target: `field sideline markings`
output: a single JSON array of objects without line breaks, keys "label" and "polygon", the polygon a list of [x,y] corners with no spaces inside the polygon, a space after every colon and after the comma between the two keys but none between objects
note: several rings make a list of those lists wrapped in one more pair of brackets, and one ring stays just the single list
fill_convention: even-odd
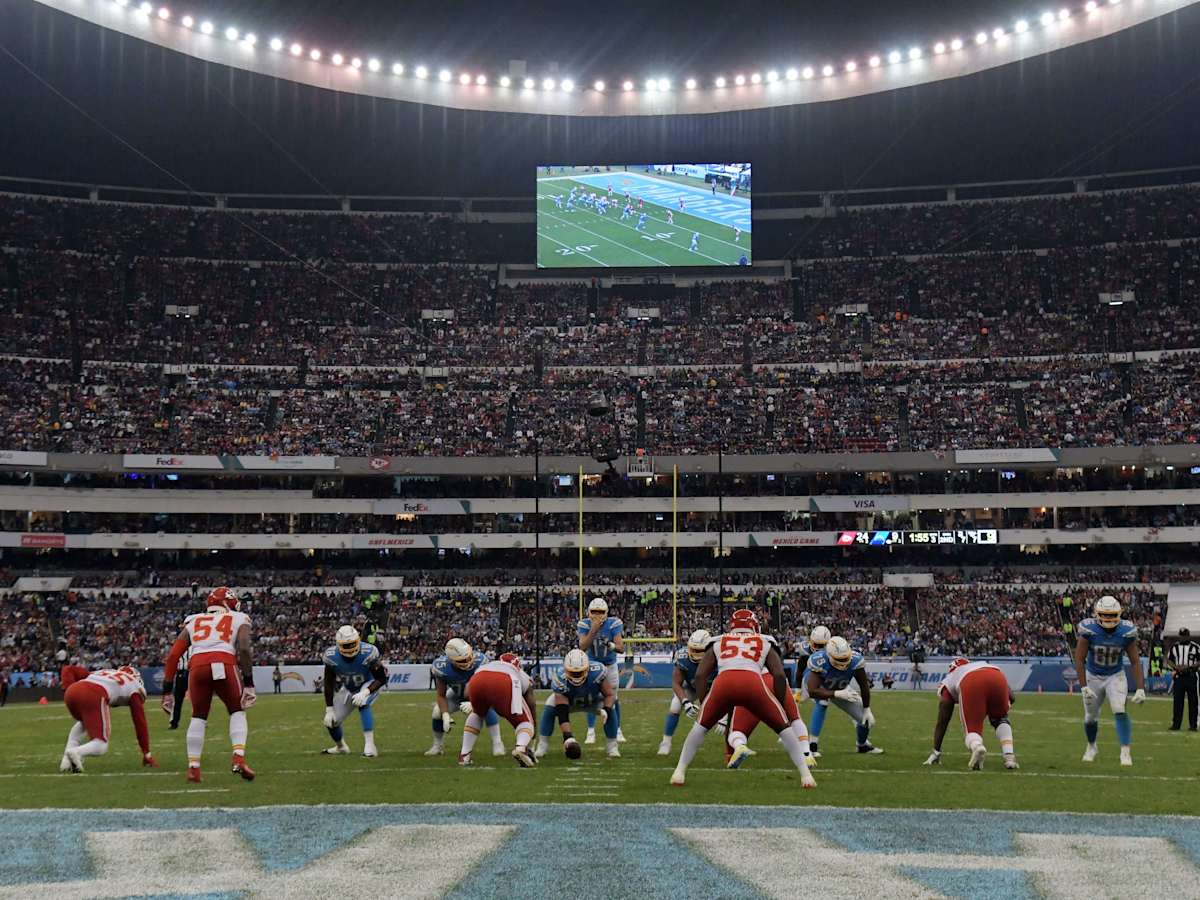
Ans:
[{"label": "field sideline markings", "polygon": [[579,229],[595,237],[622,249],[630,251],[645,258],[650,260],[660,266],[670,267],[668,263],[640,251],[635,248],[625,245],[613,239],[605,237],[580,225],[567,221],[548,212],[543,214],[547,217]]},{"label": "field sideline markings", "polygon": [[558,244],[562,247],[570,249],[574,253],[583,256],[604,267],[610,267],[608,263],[602,261],[586,253],[581,252],[575,247],[554,238],[539,229],[537,232],[537,237],[543,237],[552,242]]}]

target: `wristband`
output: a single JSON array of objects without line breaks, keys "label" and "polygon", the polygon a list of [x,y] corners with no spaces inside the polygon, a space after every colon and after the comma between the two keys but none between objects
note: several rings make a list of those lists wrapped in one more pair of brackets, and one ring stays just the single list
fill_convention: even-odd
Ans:
[{"label": "wristband", "polygon": [[250,673],[243,675],[243,687],[248,688],[254,688],[254,681],[253,674],[251,671]]}]

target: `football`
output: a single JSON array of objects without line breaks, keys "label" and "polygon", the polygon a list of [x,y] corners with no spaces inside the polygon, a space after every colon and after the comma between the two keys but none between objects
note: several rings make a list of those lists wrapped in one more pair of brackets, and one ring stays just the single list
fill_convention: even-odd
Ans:
[{"label": "football", "polygon": [[582,748],[578,741],[572,738],[564,742],[564,753],[568,759],[577,760],[581,758],[582,754]]}]

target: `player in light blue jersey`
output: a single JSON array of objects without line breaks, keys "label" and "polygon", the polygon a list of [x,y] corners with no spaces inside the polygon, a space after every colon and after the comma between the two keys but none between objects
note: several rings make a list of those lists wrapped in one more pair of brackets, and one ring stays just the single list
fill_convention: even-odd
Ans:
[{"label": "player in light blue jersey", "polygon": [[672,686],[673,694],[664,726],[663,736],[656,755],[665,756],[671,753],[673,736],[677,728],[681,713],[685,713],[690,719],[695,719],[699,708],[695,701],[696,695],[694,680],[699,663],[712,640],[710,633],[706,630],[700,629],[693,632],[689,638],[686,646],[676,651],[672,675]]},{"label": "player in light blue jersey", "polygon": [[[579,648],[587,653],[589,658],[604,665],[607,679],[616,698],[619,686],[619,674],[618,655],[624,652],[623,624],[620,618],[608,615],[608,604],[601,598],[597,597],[588,605],[588,619],[582,619],[578,624]],[[595,713],[587,713],[588,728],[584,743],[595,743]],[[618,698],[614,704],[618,742],[623,742],[625,738],[621,730],[621,709]]]},{"label": "player in light blue jersey", "polygon": [[620,756],[617,741],[617,722],[613,707],[616,697],[614,689],[607,680],[605,666],[590,660],[585,652],[576,648],[567,652],[562,665],[554,671],[551,681],[551,694],[544,707],[540,722],[538,743],[534,754],[541,759],[548,750],[550,737],[557,719],[564,743],[564,752],[569,759],[579,759],[583,752],[573,734],[569,718],[571,710],[584,710],[603,719],[607,746],[607,756],[614,759]]},{"label": "player in light blue jersey", "polygon": [[561,210],[563,209],[563,198],[561,194],[553,195],[554,202],[557,208]]},{"label": "player in light blue jersey", "polygon": [[622,221],[632,216],[632,207],[627,203],[622,212],[620,219]]},{"label": "player in light blue jersey", "polygon": [[[818,625],[811,630],[809,638],[801,642],[797,663],[797,682],[798,692],[796,699],[798,704],[809,698],[807,688],[806,670],[808,661],[814,653],[825,648],[832,636],[830,630],[826,626]],[[820,705],[827,706],[829,701],[819,701]]]},{"label": "player in light blue jersey", "polygon": [[[460,638],[453,638],[445,644],[444,654],[436,658],[431,665],[431,675],[436,693],[432,711],[433,744],[423,755],[434,756],[443,755],[445,737],[453,725],[452,708],[469,715],[468,706],[467,685],[473,675],[488,659],[487,654],[472,649],[468,642]],[[484,720],[492,742],[493,756],[500,756],[506,753],[500,734],[499,718],[494,710],[489,710]]]},{"label": "player in light blue jersey", "polygon": [[689,250],[695,252],[699,252],[699,240],[700,236],[699,232],[695,232],[692,236],[690,245]]},{"label": "player in light blue jersey", "polygon": [[645,213],[640,213],[638,221],[635,230],[641,230],[645,228],[646,224],[646,219],[647,217]]},{"label": "player in light blue jersey", "polygon": [[1128,687],[1123,659],[1128,656],[1136,689],[1131,701],[1138,705],[1145,700],[1144,679],[1140,661],[1137,627],[1121,618],[1122,608],[1116,597],[1104,596],[1098,599],[1093,609],[1093,618],[1086,619],[1079,625],[1074,661],[1084,704],[1084,729],[1088,744],[1081,761],[1089,763],[1096,759],[1099,715],[1106,697],[1114,716],[1114,724],[1120,746],[1119,757],[1121,766],[1132,766],[1131,747],[1132,723],[1125,709]]},{"label": "player in light blue jersey", "polygon": [[372,706],[387,681],[387,672],[374,645],[362,643],[358,632],[351,624],[338,628],[335,638],[335,645],[327,649],[323,655],[325,712],[323,723],[334,742],[333,746],[321,752],[330,755],[348,754],[350,750],[344,739],[343,723],[355,707],[359,710],[364,736],[363,757],[376,757],[378,753],[374,740],[374,723]]},{"label": "player in light blue jersey", "polygon": [[[870,687],[863,656],[852,649],[844,637],[835,636],[830,638],[825,648],[814,652],[809,658],[804,676],[808,694],[816,701],[826,701],[840,708],[855,722],[857,752],[867,754],[875,754],[884,752],[870,743],[869,734],[875,723],[874,715],[870,709]],[[812,717],[810,732],[810,749],[813,757],[819,757],[818,741],[824,722],[827,706],[817,702]]]}]

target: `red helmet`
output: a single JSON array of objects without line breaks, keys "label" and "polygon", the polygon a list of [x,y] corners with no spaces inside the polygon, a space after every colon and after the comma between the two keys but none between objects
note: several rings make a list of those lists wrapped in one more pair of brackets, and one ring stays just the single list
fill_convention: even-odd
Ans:
[{"label": "red helmet", "polygon": [[504,662],[518,669],[522,669],[522,664],[520,658],[515,653],[507,652],[500,655],[499,661]]},{"label": "red helmet", "polygon": [[730,624],[731,631],[736,630],[750,630],[754,632],[760,632],[760,627],[757,615],[753,610],[742,608],[734,611],[731,617]]},{"label": "red helmet", "polygon": [[970,661],[966,658],[962,657],[957,657],[950,663],[948,673],[952,673],[959,667],[969,664]]},{"label": "red helmet", "polygon": [[240,599],[236,593],[229,588],[222,586],[214,589],[209,595],[207,601],[208,608],[217,607],[222,607],[231,612],[240,610]]}]

